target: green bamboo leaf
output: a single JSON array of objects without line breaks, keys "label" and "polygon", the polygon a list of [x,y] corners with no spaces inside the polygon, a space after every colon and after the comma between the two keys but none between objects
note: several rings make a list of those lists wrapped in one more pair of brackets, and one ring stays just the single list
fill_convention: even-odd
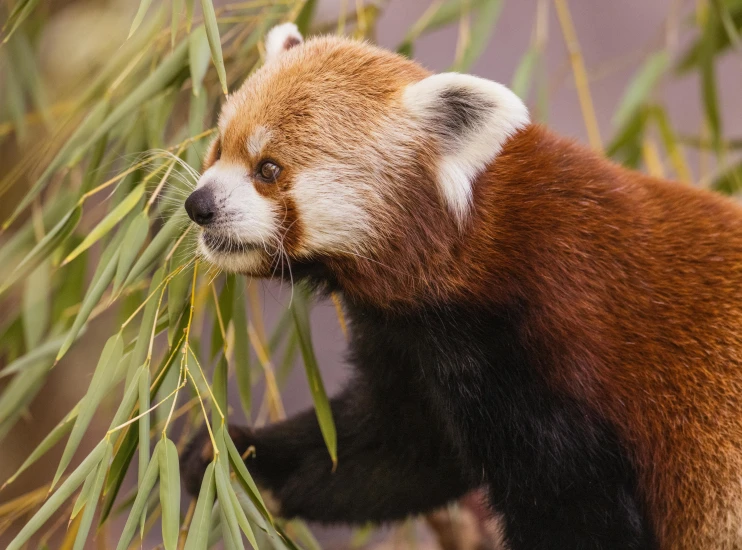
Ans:
[{"label": "green bamboo leaf", "polygon": [[148,498],[158,478],[159,466],[159,457],[162,450],[162,440],[155,447],[151,460],[142,482],[138,484],[137,494],[123,530],[122,530],[116,550],[126,550],[134,536],[138,524]]},{"label": "green bamboo leaf", "polygon": [[86,500],[85,510],[82,517],[74,543],[73,550],[83,550],[88,536],[98,501],[100,497],[113,450],[113,446],[110,440],[106,440],[105,449],[96,473],[93,483]]},{"label": "green bamboo leaf", "polygon": [[118,261],[118,256],[121,250],[120,245],[125,235],[125,231],[119,231],[106,247],[100,259],[92,280],[78,312],[63,344],[57,353],[56,361],[60,360],[66,353],[77,338],[92,311],[99,301],[114,276]]},{"label": "green bamboo leaf", "polygon": [[[142,484],[150,459],[150,414],[145,414],[138,420],[139,440],[138,481]],[[150,376],[149,365],[145,363],[144,368],[138,378],[139,410],[143,412],[150,408]],[[146,504],[140,519],[140,535],[143,536],[146,519]]]},{"label": "green bamboo leaf", "polygon": [[514,74],[511,86],[512,91],[525,101],[528,97],[532,82],[534,72],[539,62],[540,54],[538,48],[530,48],[522,58]]},{"label": "green bamboo leaf", "polygon": [[336,429],[331,410],[312,345],[307,298],[303,292],[299,291],[295,296],[291,307],[296,331],[315,408],[316,413],[321,431],[333,464],[337,465],[337,438]]},{"label": "green bamboo leaf", "polygon": [[140,0],[140,4],[137,12],[131,26],[127,39],[131,37],[135,32],[141,24],[151,3],[151,0]]},{"label": "green bamboo leaf", "polygon": [[[51,367],[49,362],[41,361],[32,365],[13,378],[5,388],[0,399],[0,434],[4,435],[11,426],[17,416],[30,402],[42,386]],[[13,422],[9,421],[13,418]]]},{"label": "green bamboo leaf", "polygon": [[189,62],[193,94],[198,97],[203,87],[203,80],[207,72],[210,59],[210,48],[205,26],[199,26],[189,35]]},{"label": "green bamboo leaf", "polygon": [[[11,215],[2,225],[2,229],[7,229],[15,220],[32,202],[46,186],[55,172],[64,165],[72,151],[92,132],[99,127],[109,108],[109,99],[104,97],[97,103],[70,137],[66,139],[63,145],[38,179],[16,207]],[[103,132],[100,137],[107,132]]]},{"label": "green bamboo leaf", "polygon": [[6,486],[12,483],[26,470],[61,440],[61,438],[71,431],[77,416],[80,406],[79,402],[42,441],[26,459],[10,478],[6,480],[0,490]]},{"label": "green bamboo leaf", "polygon": [[216,69],[223,92],[226,96],[228,92],[227,87],[226,72],[223,59],[220,36],[215,11],[211,0],[201,0],[201,4],[204,20],[204,24],[208,40],[211,50],[212,59]]},{"label": "green bamboo leaf", "polygon": [[81,408],[69,438],[58,467],[51,486],[54,487],[66,469],[79,445],[86,430],[101,400],[114,381],[112,375],[122,359],[124,347],[122,337],[120,333],[113,336],[106,342],[95,370],[89,388],[82,402]]},{"label": "green bamboo leaf", "polygon": [[82,488],[74,504],[69,520],[71,521],[75,519],[79,513],[79,512],[83,510],[86,504],[94,485],[97,474],[96,469],[88,474],[85,480]]},{"label": "green bamboo leaf", "polygon": [[397,51],[411,57],[412,48],[415,40],[424,33],[437,29],[459,20],[462,16],[480,8],[491,0],[449,0],[444,2],[440,2],[437,7],[430,8],[432,11],[427,12],[417,21],[412,26],[401,44],[397,47]]},{"label": "green bamboo leaf", "polygon": [[172,0],[171,21],[171,48],[174,48],[179,24],[182,12],[183,6],[183,0]]},{"label": "green bamboo leaf", "polygon": [[222,421],[219,411],[226,415],[227,411],[227,392],[228,364],[226,358],[222,354],[215,367],[211,387],[216,403],[218,404],[219,410],[215,407],[212,408],[212,425],[219,425]]},{"label": "green bamboo leaf", "polygon": [[306,36],[309,32],[311,23],[313,21],[317,6],[317,0],[307,0],[302,7],[294,22],[302,36]]},{"label": "green bamboo leaf", "polygon": [[706,120],[708,123],[714,148],[717,152],[720,148],[721,132],[721,123],[719,111],[719,101],[716,83],[715,64],[715,56],[720,39],[723,34],[717,10],[710,9],[700,45],[699,54],[699,65],[701,80],[701,90]]},{"label": "green bamboo leaf", "polygon": [[[35,232],[32,220],[30,220],[5,240],[0,247],[0,280],[4,280],[6,275],[19,263],[21,256],[36,244]],[[56,200],[42,206],[42,219],[44,227],[53,227],[70,211],[70,201],[73,197],[71,192],[63,192],[54,199]]]},{"label": "green bamboo leaf", "polygon": [[259,510],[262,516],[273,525],[273,519],[264,502],[257,487],[233,441],[226,430],[224,434],[225,445],[229,456],[229,460],[233,470],[236,474],[236,479],[242,487],[247,495]]},{"label": "green bamboo leaf", "polygon": [[463,52],[459,59],[454,64],[451,70],[454,71],[464,72],[468,71],[483,52],[488,43],[497,21],[502,7],[502,0],[488,0],[477,12],[471,27],[470,38],[468,45],[464,48]]},{"label": "green bamboo leaf", "polygon": [[242,538],[240,534],[240,527],[237,518],[237,514],[233,503],[232,502],[230,493],[231,489],[225,469],[218,464],[215,468],[215,472],[217,496],[220,504],[220,508],[226,521],[223,525],[223,529],[225,541],[229,540],[236,548],[244,549]]},{"label": "green bamboo leaf", "polygon": [[[39,2],[39,0],[20,0],[16,5],[10,15],[2,30],[6,35],[2,43],[7,43],[11,37],[20,26],[31,13]],[[5,29],[11,27],[6,31]]]},{"label": "green bamboo leaf", "polygon": [[148,234],[149,228],[149,220],[147,212],[143,211],[133,219],[127,230],[123,241],[124,245],[119,258],[112,291],[115,296],[118,293],[136,258],[137,254],[141,248]]},{"label": "green bamboo leaf", "polygon": [[175,550],[177,546],[180,521],[180,480],[178,452],[173,442],[169,439],[163,437],[162,442],[163,446],[158,458],[160,466],[160,501],[162,508],[162,533],[165,550]]},{"label": "green bamboo leaf", "polygon": [[[204,131],[207,118],[207,112],[209,100],[206,93],[198,95],[194,95],[190,96],[188,129],[189,135],[197,135]],[[195,142],[187,149],[185,158],[188,165],[194,167],[199,166],[204,155],[206,146],[206,142]],[[187,181],[192,182],[193,176],[183,171],[182,172]],[[191,187],[182,186],[184,191],[190,191]],[[173,193],[176,192],[174,187]]]},{"label": "green bamboo leaf", "polygon": [[711,188],[722,193],[732,195],[742,191],[742,163],[738,163],[725,171],[715,179],[711,185]]},{"label": "green bamboo leaf", "polygon": [[59,487],[57,491],[47,500],[30,520],[26,523],[18,534],[7,546],[6,550],[20,550],[24,545],[61,506],[83,482],[87,476],[101,461],[105,453],[106,441],[101,441],[94,449]]},{"label": "green bamboo leaf", "polygon": [[164,290],[156,291],[163,281],[165,273],[164,266],[156,271],[152,278],[147,294],[149,300],[144,308],[140,324],[138,336],[130,357],[129,368],[132,370],[145,362],[147,358],[151,336],[155,324],[160,295]]},{"label": "green bamboo leaf", "polygon": [[234,303],[232,310],[232,321],[234,325],[234,364],[240,400],[245,416],[249,420],[251,416],[251,372],[247,317],[244,300],[244,278],[238,277],[234,282],[240,286],[233,291]]},{"label": "green bamboo leaf", "polygon": [[124,98],[92,133],[83,144],[77,148],[73,156],[73,162],[78,161],[98,140],[109,132],[113,127],[130,114],[138,110],[148,100],[172,85],[177,78],[183,71],[187,57],[188,40],[184,40],[132,91]]},{"label": "green bamboo leaf", "polygon": [[[191,287],[193,276],[193,265],[190,265],[171,279],[167,290],[168,294],[167,298],[168,310],[174,313],[169,318],[168,340],[172,342],[179,323],[180,315],[190,304],[189,291]],[[180,266],[188,264],[192,258],[192,253],[189,253],[186,246],[181,245],[173,256],[171,264],[171,271]]]},{"label": "green bamboo leaf", "polygon": [[169,219],[144,250],[130,271],[123,285],[124,288],[129,285],[148,269],[155,261],[159,260],[165,250],[173,245],[183,230],[186,224],[186,220],[182,214],[176,213]]},{"label": "green bamboo leaf", "polygon": [[19,73],[20,71],[11,55],[5,55],[0,57],[0,61],[5,60],[5,86],[7,109],[13,120],[16,142],[20,145],[24,144],[28,135],[26,116],[27,111],[25,93],[21,82]]},{"label": "green bamboo leaf", "polygon": [[0,370],[0,378],[21,372],[40,362],[47,362],[51,364],[57,352],[66,338],[66,336],[62,336],[57,338],[47,341],[8,364],[3,370]]},{"label": "green bamboo leaf", "polygon": [[215,495],[215,463],[211,462],[207,467],[202,482],[193,516],[191,522],[185,544],[184,550],[206,550],[208,546],[208,537],[211,527],[211,516]]},{"label": "green bamboo leaf", "polygon": [[64,266],[103,237],[129,213],[137,204],[144,194],[145,188],[145,184],[143,183],[138,186],[120,203],[115,206],[109,213],[86,237],[81,244],[72,251],[64,260],[61,265]]},{"label": "green bamboo leaf", "polygon": [[613,125],[617,127],[623,127],[635,113],[640,106],[648,97],[659,81],[665,73],[670,61],[667,51],[661,51],[653,54],[644,62],[627,87],[616,111],[613,117]]},{"label": "green bamboo leaf", "polygon": [[50,272],[51,266],[49,261],[42,261],[36,269],[32,271],[26,282],[22,299],[23,321],[26,349],[35,349],[41,341],[49,325],[50,313]]},{"label": "green bamboo leaf", "polygon": [[15,35],[15,39],[8,44],[10,48],[11,55],[14,59],[19,70],[20,76],[24,83],[24,87],[30,94],[33,99],[36,108],[47,128],[51,128],[53,122],[50,117],[49,106],[39,70],[38,63],[38,58],[26,33],[20,32]]},{"label": "green bamboo leaf", "polygon": [[257,549],[258,545],[253,530],[237,497],[231,484],[228,481],[227,486],[227,491],[229,495],[231,505],[231,509],[233,509],[239,526],[251,545],[253,549]]},{"label": "green bamboo leaf", "polygon": [[193,18],[194,8],[194,0],[185,0],[186,16],[186,29],[189,34],[191,31]]},{"label": "green bamboo leaf", "polygon": [[[235,541],[235,531],[233,531],[229,522],[221,499],[217,500],[217,506],[220,519],[219,524],[221,527],[221,542],[223,543],[225,550],[239,550],[242,542],[241,538]],[[239,538],[239,532],[237,529],[236,534]],[[244,546],[242,546],[242,550],[244,550]],[[217,487],[217,493],[218,491],[218,485]]]},{"label": "green bamboo leaf", "polygon": [[0,287],[0,294],[1,294],[20,279],[25,277],[33,270],[57,248],[74,230],[79,222],[82,210],[80,206],[73,209],[64,216],[34,247],[9,275]]}]

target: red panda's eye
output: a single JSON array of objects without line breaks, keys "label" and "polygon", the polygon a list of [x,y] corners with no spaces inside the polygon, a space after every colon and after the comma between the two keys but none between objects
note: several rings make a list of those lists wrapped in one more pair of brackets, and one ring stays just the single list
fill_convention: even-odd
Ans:
[{"label": "red panda's eye", "polygon": [[222,145],[220,140],[216,146],[215,161],[220,159],[222,154]]},{"label": "red panda's eye", "polygon": [[263,161],[259,166],[257,173],[260,179],[266,182],[272,183],[276,181],[281,172],[281,168],[276,164],[270,161]]}]

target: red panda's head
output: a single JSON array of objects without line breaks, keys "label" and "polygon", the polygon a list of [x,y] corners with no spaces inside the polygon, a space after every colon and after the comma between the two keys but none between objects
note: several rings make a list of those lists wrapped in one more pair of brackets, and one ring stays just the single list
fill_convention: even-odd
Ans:
[{"label": "red panda's head", "polygon": [[322,37],[304,41],[294,25],[288,23],[274,28],[266,38],[266,64],[227,99],[219,118],[218,136],[211,145],[198,186],[185,204],[190,217],[203,228],[199,248],[206,259],[224,269],[262,277],[319,263],[342,279],[341,270],[373,273],[382,278],[398,271],[419,278],[419,274],[409,273],[408,263],[424,254],[429,262],[437,249],[466,234],[476,178],[496,158],[507,138],[528,124],[528,113],[522,102],[508,89],[496,83],[471,76],[453,73],[432,75],[409,59],[369,44],[336,37]]}]

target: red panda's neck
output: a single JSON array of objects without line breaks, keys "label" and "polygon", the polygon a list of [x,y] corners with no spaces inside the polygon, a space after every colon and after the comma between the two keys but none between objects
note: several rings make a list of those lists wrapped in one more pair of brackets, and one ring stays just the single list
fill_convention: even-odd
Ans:
[{"label": "red panda's neck", "polygon": [[[439,212],[440,206],[417,196],[411,209],[419,219],[418,223],[402,223],[400,240],[390,242],[374,261],[354,261],[339,268],[339,280],[349,298],[387,308],[409,308],[429,303],[468,302],[486,305],[532,297],[550,263],[559,255],[555,247],[568,246],[578,228],[573,220],[579,220],[586,201],[591,204],[601,203],[606,183],[618,168],[590,150],[558,137],[539,126],[530,125],[511,138],[489,167],[474,184],[472,215],[463,231]],[[600,216],[608,215],[597,210],[595,223],[602,223]]]}]

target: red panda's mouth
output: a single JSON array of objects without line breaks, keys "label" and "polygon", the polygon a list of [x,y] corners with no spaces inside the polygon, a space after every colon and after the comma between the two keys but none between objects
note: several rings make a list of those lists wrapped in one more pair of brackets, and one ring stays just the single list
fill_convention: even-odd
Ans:
[{"label": "red panda's mouth", "polygon": [[213,251],[230,254],[243,253],[258,249],[263,247],[254,243],[250,243],[237,240],[231,237],[207,232],[202,232],[202,238],[203,242],[206,247]]}]

